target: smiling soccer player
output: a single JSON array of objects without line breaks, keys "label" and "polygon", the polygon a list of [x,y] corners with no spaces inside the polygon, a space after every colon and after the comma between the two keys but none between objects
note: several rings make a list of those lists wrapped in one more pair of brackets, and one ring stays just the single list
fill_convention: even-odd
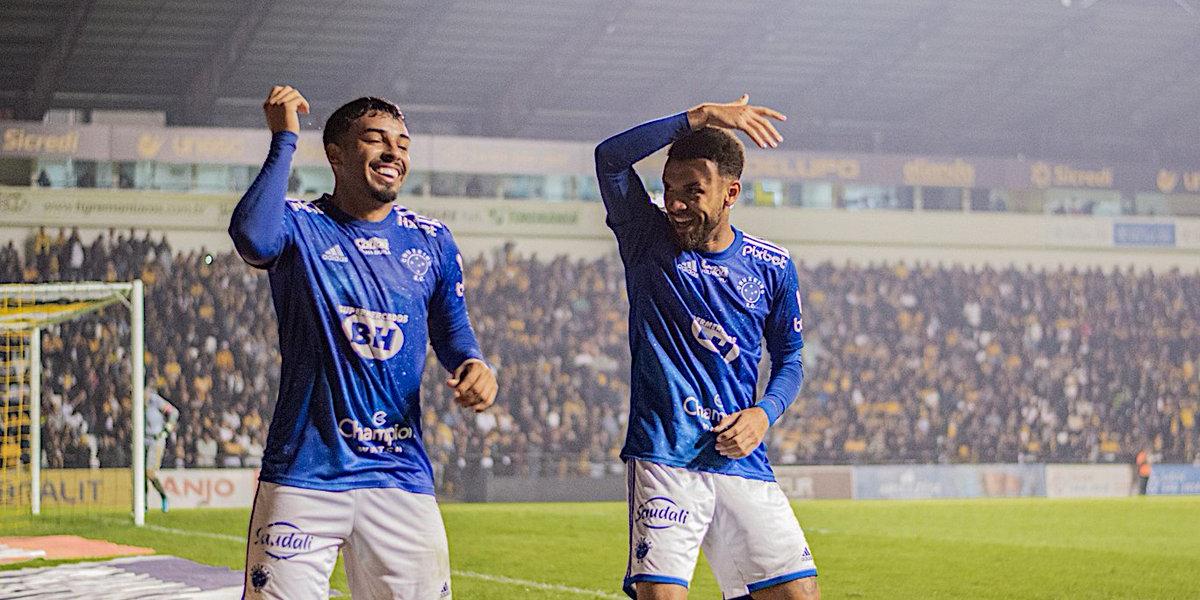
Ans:
[{"label": "smiling soccer player", "polygon": [[268,271],[279,328],[281,363],[280,390],[266,445],[250,526],[244,597],[289,599],[326,598],[339,547],[345,550],[347,578],[354,597],[424,600],[451,597],[447,540],[434,493],[432,466],[422,445],[419,391],[428,342],[451,375],[446,381],[460,404],[481,412],[493,403],[498,387],[492,370],[485,364],[466,312],[460,254],[447,227],[393,204],[409,169],[409,130],[397,106],[379,98],[359,98],[332,112],[323,131],[324,148],[335,177],[335,192],[310,202],[284,198],[299,131],[299,113],[308,111],[308,102],[291,86],[275,86],[263,107],[273,140],[263,170],[235,208],[229,230],[238,251],[247,264]]},{"label": "smiling soccer player", "polygon": [[[626,271],[632,363],[630,415],[623,455],[627,465],[629,508],[629,556],[624,591],[638,599],[684,599],[700,548],[704,549],[725,598],[818,599],[815,563],[798,522],[769,465],[762,437],[797,395],[802,379],[802,314],[795,266],[785,249],[730,226],[730,209],[740,198],[743,146],[727,128],[739,129],[763,148],[783,140],[770,120],[785,118],[773,109],[749,105],[745,96],[730,104],[703,104],[683,113],[641,125],[606,140],[595,149],[598,181]],[[655,207],[632,165],[670,144],[663,174],[665,212]],[[761,339],[765,338],[771,361],[771,376],[763,397],[755,399]]]}]

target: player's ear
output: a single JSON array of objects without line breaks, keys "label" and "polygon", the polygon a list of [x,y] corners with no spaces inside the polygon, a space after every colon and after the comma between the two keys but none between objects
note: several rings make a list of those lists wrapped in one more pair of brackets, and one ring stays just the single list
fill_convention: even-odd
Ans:
[{"label": "player's ear", "polygon": [[330,143],[325,145],[325,150],[327,158],[331,166],[336,167],[342,165],[343,159],[342,149],[337,143]]},{"label": "player's ear", "polygon": [[742,187],[739,179],[733,179],[727,183],[727,196],[725,202],[725,207],[731,207],[736,204],[739,198],[741,189]]}]

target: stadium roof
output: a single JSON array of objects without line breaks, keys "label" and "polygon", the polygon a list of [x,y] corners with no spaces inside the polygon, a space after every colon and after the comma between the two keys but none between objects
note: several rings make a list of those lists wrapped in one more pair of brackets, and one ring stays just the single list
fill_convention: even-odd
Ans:
[{"label": "stadium roof", "polygon": [[1200,162],[1200,0],[722,0],[543,0],[500,2],[477,0],[15,0],[0,5],[0,105],[17,118],[37,118],[50,107],[165,110],[172,124],[259,126],[261,100],[270,85],[280,81],[296,85],[315,103],[315,123],[341,102],[366,93],[388,96],[403,105],[417,131],[526,138],[596,139],[635,121],[710,99],[731,99],[748,90],[754,102],[777,106],[793,117],[784,134],[790,148],[835,150]]}]

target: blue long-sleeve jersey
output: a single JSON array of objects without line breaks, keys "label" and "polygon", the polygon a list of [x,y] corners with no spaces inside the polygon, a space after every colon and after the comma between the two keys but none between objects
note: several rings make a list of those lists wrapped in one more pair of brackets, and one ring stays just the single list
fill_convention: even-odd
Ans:
[{"label": "blue long-sleeve jersey", "polygon": [[[596,148],[597,177],[608,215],[607,224],[615,233],[624,266],[630,307],[629,331],[632,360],[630,419],[622,455],[672,466],[774,481],[764,443],[743,459],[728,459],[716,452],[713,427],[726,415],[757,405],[766,412],[772,425],[797,395],[802,381],[802,311],[795,267],[786,249],[734,229],[735,239],[727,249],[717,252],[681,251],[673,242],[667,216],[654,205],[632,165],[690,132],[686,113],[643,124],[606,140]],[[771,375],[763,397],[755,400],[763,334],[771,360]]]},{"label": "blue long-sleeve jersey", "polygon": [[432,467],[422,443],[419,390],[427,344],[431,342],[441,364],[450,371],[469,358],[483,358],[468,319],[463,293],[461,257],[449,230],[439,222],[398,207],[382,222],[358,221],[337,208],[327,196],[311,202],[284,198],[297,135],[284,131],[273,136],[269,155],[260,174],[235,208],[228,230],[240,255],[250,265],[267,270],[277,318],[282,359],[279,395],[264,451],[260,480],[279,484],[328,491],[386,487],[433,494]]}]

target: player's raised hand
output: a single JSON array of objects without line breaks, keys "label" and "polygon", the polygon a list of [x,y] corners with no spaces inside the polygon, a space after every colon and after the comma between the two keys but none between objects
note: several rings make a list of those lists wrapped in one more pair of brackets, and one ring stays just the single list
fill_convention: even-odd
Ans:
[{"label": "player's raised hand", "polygon": [[494,373],[491,368],[482,361],[477,359],[468,359],[456,369],[454,373],[446,382],[447,386],[454,390],[455,400],[461,406],[471,408],[477,413],[485,410],[494,403],[498,388],[498,384]]},{"label": "player's raised hand", "polygon": [[688,119],[692,129],[696,130],[706,126],[736,129],[744,132],[759,148],[776,147],[783,139],[771,120],[786,121],[787,117],[775,110],[767,107],[749,105],[749,94],[743,94],[738,100],[728,103],[705,103],[688,110]]},{"label": "player's raised hand", "polygon": [[307,100],[294,87],[277,85],[272,88],[263,106],[268,126],[273,134],[283,131],[289,131],[299,134],[300,127],[298,114],[307,114],[310,108]]},{"label": "player's raised hand", "polygon": [[746,457],[761,444],[770,423],[765,410],[757,407],[752,407],[734,413],[723,418],[712,431],[717,434],[716,443],[716,450],[723,456],[735,459]]}]

